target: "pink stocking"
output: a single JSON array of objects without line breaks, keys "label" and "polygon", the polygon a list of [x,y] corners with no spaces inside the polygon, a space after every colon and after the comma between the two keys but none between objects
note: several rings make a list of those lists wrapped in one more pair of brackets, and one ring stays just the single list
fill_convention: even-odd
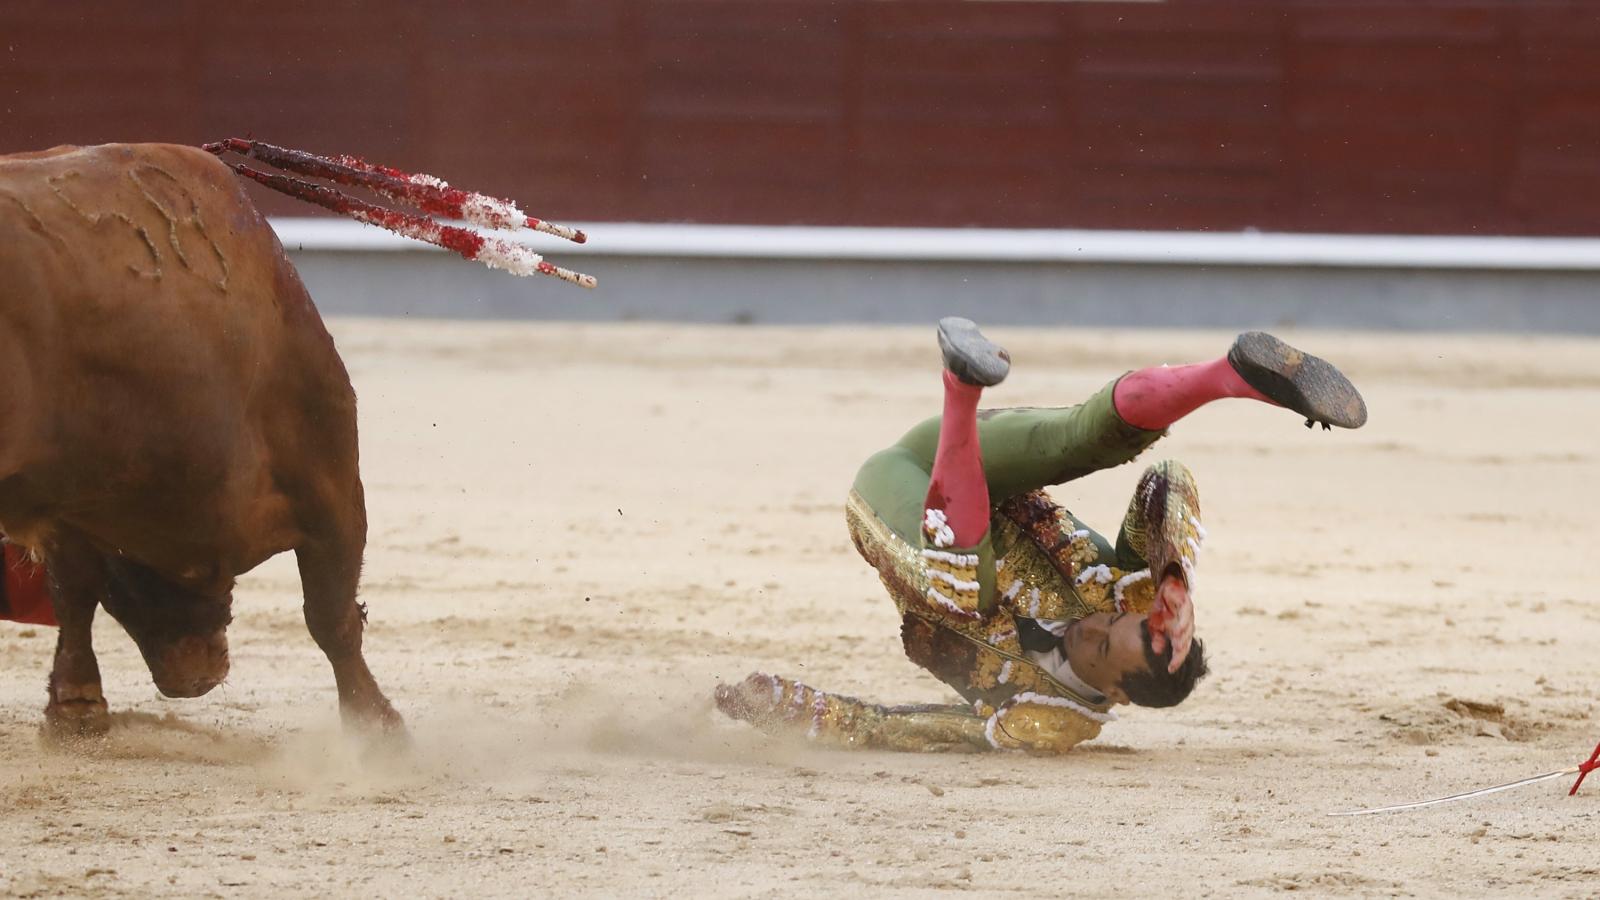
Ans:
[{"label": "pink stocking", "polygon": [[[983,466],[977,427],[977,409],[983,387],[964,383],[948,370],[943,373],[944,407],[935,459],[924,507],[943,515],[943,524],[950,532],[944,533],[935,525],[935,545],[969,549],[978,545],[988,529],[991,514],[989,494]],[[949,540],[945,544],[939,534]]]},{"label": "pink stocking", "polygon": [[1164,366],[1148,368],[1128,374],[1118,381],[1114,389],[1113,401],[1118,414],[1131,426],[1150,431],[1163,430],[1206,403],[1223,398],[1247,398],[1269,403],[1273,402],[1243,381],[1226,357],[1209,362],[1173,367]]}]

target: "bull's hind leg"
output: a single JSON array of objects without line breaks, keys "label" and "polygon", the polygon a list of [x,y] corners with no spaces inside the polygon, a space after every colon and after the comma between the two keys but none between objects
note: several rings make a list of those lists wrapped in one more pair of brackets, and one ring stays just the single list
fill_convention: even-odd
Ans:
[{"label": "bull's hind leg", "polygon": [[347,508],[343,515],[331,514],[320,519],[326,528],[295,549],[304,594],[304,615],[310,633],[333,667],[342,715],[347,725],[393,732],[403,732],[403,720],[383,694],[365,662],[362,651],[365,610],[356,598],[365,544],[365,523],[358,490],[354,514]]},{"label": "bull's hind leg", "polygon": [[53,609],[59,624],[58,641],[49,682],[49,701],[45,711],[47,732],[56,738],[67,738],[105,733],[109,727],[110,721],[97,662],[92,646],[91,628],[96,609],[106,591],[107,579],[100,554],[80,538],[74,536],[55,541],[45,556]]}]

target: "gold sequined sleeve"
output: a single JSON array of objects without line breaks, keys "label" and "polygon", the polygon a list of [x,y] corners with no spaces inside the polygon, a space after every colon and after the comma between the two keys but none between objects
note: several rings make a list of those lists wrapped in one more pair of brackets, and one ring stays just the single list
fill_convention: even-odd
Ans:
[{"label": "gold sequined sleeve", "polygon": [[884,706],[837,694],[830,694],[780,676],[754,673],[737,685],[719,685],[714,696],[718,707],[730,717],[748,722],[766,733],[803,735],[808,740],[837,747],[912,752],[974,752],[1014,750],[1045,754],[1063,752],[1098,735],[1101,725],[1115,717],[1108,713],[1098,713],[1067,700],[1033,693],[1019,694],[999,706],[931,705]]},{"label": "gold sequined sleeve", "polygon": [[1154,575],[1175,568],[1192,588],[1198,553],[1206,532],[1201,524],[1198,491],[1193,476],[1185,466],[1174,460],[1165,460],[1147,468],[1141,478],[1129,505],[1117,542],[1117,564],[1124,570],[1149,569]]},{"label": "gold sequined sleeve", "polygon": [[986,721],[965,705],[882,706],[843,695],[823,692],[802,683],[778,676],[754,673],[737,685],[718,685],[714,696],[719,709],[732,718],[746,721],[768,734],[798,734],[809,740],[838,747],[913,752],[977,752],[993,749],[985,733]]}]

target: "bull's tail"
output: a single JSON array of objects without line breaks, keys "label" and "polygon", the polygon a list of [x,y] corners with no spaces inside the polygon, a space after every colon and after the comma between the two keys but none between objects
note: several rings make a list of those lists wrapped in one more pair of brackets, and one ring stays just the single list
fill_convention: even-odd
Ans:
[{"label": "bull's tail", "polygon": [[442,180],[426,174],[412,174],[350,156],[325,157],[251,140],[231,138],[202,146],[212,154],[237,153],[284,171],[367,189],[393,202],[418,208],[423,214],[391,210],[351,196],[335,188],[294,177],[264,172],[238,162],[227,162],[237,173],[279,192],[370,224],[454,251],[465,258],[520,275],[547,274],[589,289],[596,286],[595,277],[555,266],[525,246],[501,238],[486,236],[473,229],[439,223],[433,215],[459,220],[481,228],[510,231],[529,229],[584,244],[588,237],[580,230],[528,216],[509,201],[451,187]]}]

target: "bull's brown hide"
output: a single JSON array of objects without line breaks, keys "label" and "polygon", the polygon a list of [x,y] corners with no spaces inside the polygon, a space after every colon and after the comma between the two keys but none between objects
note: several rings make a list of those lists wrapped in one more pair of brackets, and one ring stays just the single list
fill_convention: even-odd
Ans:
[{"label": "bull's brown hide", "polygon": [[209,691],[227,673],[226,627],[235,577],[286,549],[297,552],[309,630],[332,662],[345,718],[398,728],[399,718],[375,683],[361,655],[362,611],[354,600],[367,530],[358,458],[354,393],[348,375],[310,298],[274,235],[225,165],[198,149],[164,145],[104,145],[0,157],[0,532],[42,557],[49,571],[61,630],[51,680],[48,720],[59,729],[95,730],[107,721],[88,625],[101,604],[133,635],[163,692],[188,697]]}]

